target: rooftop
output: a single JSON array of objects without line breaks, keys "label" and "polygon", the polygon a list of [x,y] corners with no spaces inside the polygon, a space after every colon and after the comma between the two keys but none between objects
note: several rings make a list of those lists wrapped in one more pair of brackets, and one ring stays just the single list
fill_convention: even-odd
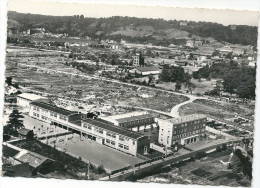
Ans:
[{"label": "rooftop", "polygon": [[33,101],[36,100],[43,98],[45,97],[43,97],[35,94],[29,93],[21,93],[23,94],[19,94],[18,97],[19,97],[29,100]]},{"label": "rooftop", "polygon": [[144,136],[143,134],[137,132],[131,131],[125,128],[117,126],[115,126],[111,123],[104,120],[98,119],[85,119],[87,120],[83,120],[83,122],[91,124],[91,125],[99,127],[109,131],[123,135],[130,138],[137,139]]},{"label": "rooftop", "polygon": [[14,157],[15,158],[24,163],[29,163],[29,165],[35,168],[36,168],[46,161],[50,159],[38,154],[36,154],[36,153],[25,150],[23,150]]},{"label": "rooftop", "polygon": [[106,119],[111,119],[116,120],[130,117],[144,115],[149,114],[145,111],[133,111],[135,112],[131,112],[122,114],[113,115],[104,117]]},{"label": "rooftop", "polygon": [[191,114],[193,115],[189,115],[178,118],[172,118],[165,120],[168,121],[169,121],[174,124],[178,124],[187,122],[194,121],[206,118],[206,116],[202,114]]},{"label": "rooftop", "polygon": [[67,116],[77,113],[79,112],[74,111],[70,111],[56,106],[52,105],[51,104],[40,101],[34,101],[29,104],[33,105],[49,110],[53,112]]},{"label": "rooftop", "polygon": [[21,129],[20,130],[19,128],[18,133],[22,135],[27,135],[29,131],[30,133],[31,130],[24,128]]}]

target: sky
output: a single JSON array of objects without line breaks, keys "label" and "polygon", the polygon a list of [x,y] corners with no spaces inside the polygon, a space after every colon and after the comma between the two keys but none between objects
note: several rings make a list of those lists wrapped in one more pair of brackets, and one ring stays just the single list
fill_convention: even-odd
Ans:
[{"label": "sky", "polygon": [[259,13],[256,11],[227,10],[198,8],[180,8],[157,6],[147,6],[125,5],[120,4],[116,3],[112,5],[110,0],[110,4],[95,4],[88,2],[86,3],[78,1],[73,3],[70,1],[63,0],[63,2],[46,1],[19,0],[8,0],[8,10],[16,11],[22,13],[40,14],[47,15],[65,16],[82,14],[86,17],[100,17],[123,16],[135,17],[148,18],[162,18],[167,20],[171,20],[175,19],[178,20],[199,21],[203,21],[216,22],[225,25],[235,24],[236,25],[250,25],[257,26],[258,24]]}]

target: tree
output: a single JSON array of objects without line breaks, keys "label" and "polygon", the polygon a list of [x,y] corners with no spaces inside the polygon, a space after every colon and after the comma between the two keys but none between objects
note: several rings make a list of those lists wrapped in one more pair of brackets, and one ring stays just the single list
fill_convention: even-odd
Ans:
[{"label": "tree", "polygon": [[181,89],[182,85],[180,82],[177,82],[175,86],[175,91],[179,91]]},{"label": "tree", "polygon": [[154,76],[153,75],[149,75],[148,78],[148,83],[146,84],[150,85],[150,83],[154,80]]},{"label": "tree", "polygon": [[6,77],[6,81],[5,81],[9,87],[10,86],[12,85],[12,77]]},{"label": "tree", "polygon": [[189,81],[185,83],[185,86],[192,95],[192,91],[196,88],[195,84],[193,84],[193,83]]},{"label": "tree", "polygon": [[15,108],[9,116],[9,121],[7,122],[7,126],[10,126],[11,129],[16,130],[23,128],[24,128],[23,122],[22,118],[24,118],[23,114],[22,116],[21,113],[16,109]]}]

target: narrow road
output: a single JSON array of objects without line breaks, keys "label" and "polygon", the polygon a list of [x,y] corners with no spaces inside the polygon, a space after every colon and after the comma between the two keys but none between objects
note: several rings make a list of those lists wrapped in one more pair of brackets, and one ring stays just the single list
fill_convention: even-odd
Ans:
[{"label": "narrow road", "polygon": [[182,106],[192,102],[197,99],[207,99],[204,97],[190,96],[189,95],[190,99],[189,100],[179,104],[175,106],[171,109],[170,116],[173,117],[178,118],[180,117],[179,112],[179,108]]}]

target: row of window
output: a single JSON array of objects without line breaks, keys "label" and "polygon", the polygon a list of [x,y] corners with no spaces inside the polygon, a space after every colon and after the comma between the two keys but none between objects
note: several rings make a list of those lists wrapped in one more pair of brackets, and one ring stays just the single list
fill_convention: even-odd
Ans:
[{"label": "row of window", "polygon": [[205,119],[201,119],[201,120],[192,121],[190,122],[184,123],[177,125],[174,126],[174,129],[179,128],[186,127],[190,125],[193,125],[199,123],[205,122]]},{"label": "row of window", "polygon": [[148,119],[137,120],[123,123],[119,123],[119,126],[128,125],[134,125],[138,123],[148,123],[153,121],[153,118],[146,118]]},{"label": "row of window", "polygon": [[106,143],[111,145],[115,146],[115,141],[109,140],[110,139],[106,139]]},{"label": "row of window", "polygon": [[183,133],[184,132],[191,131],[193,129],[199,129],[206,126],[205,125],[204,123],[203,125],[199,125],[192,127],[194,128],[191,127],[178,130],[174,131],[173,130],[173,134]]},{"label": "row of window", "polygon": [[34,112],[33,115],[33,116],[38,117],[39,117],[39,114]]},{"label": "row of window", "polygon": [[51,112],[50,111],[50,116],[55,117],[57,117],[57,113]]},{"label": "row of window", "polygon": [[32,108],[36,111],[39,111],[39,107],[35,106]]},{"label": "row of window", "polygon": [[95,132],[100,133],[98,134],[103,134],[103,130],[98,128],[95,128]]},{"label": "row of window", "polygon": [[[125,137],[126,136],[119,135],[119,140],[123,142],[128,141],[129,141],[129,138]],[[110,132],[106,132],[106,136],[108,136],[112,138],[116,138],[116,133]],[[103,134],[104,132],[104,130],[100,128],[95,128],[94,131],[98,133]],[[83,124],[83,127],[88,129],[91,130],[92,130],[92,125],[87,124]],[[133,145],[135,145],[135,141],[133,139]],[[108,138],[107,140],[109,140]]]},{"label": "row of window", "polygon": [[47,117],[42,115],[41,117],[43,120],[47,120],[48,118]]},{"label": "row of window", "polygon": [[67,117],[63,115],[61,115],[58,117],[62,120],[63,120],[67,121]]},{"label": "row of window", "polygon": [[[63,120],[67,121],[67,117],[63,115],[61,115],[58,117],[62,120]],[[57,113],[53,112],[50,112],[50,116],[58,118],[56,117],[58,116]],[[48,114],[49,111],[44,109],[41,109],[41,110],[43,114]],[[40,108],[36,106],[33,106],[33,109],[36,111],[40,111]]]},{"label": "row of window", "polygon": [[116,138],[116,134],[115,133],[107,132],[106,131],[106,135],[113,138]]},{"label": "row of window", "polygon": [[92,126],[91,125],[83,124],[83,127],[88,128],[86,129],[92,130]]},{"label": "row of window", "polygon": [[174,140],[186,137],[186,136],[190,136],[196,134],[205,132],[204,131],[204,129],[200,129],[202,130],[198,130],[191,132],[182,134],[174,136],[173,135],[173,140]]}]

